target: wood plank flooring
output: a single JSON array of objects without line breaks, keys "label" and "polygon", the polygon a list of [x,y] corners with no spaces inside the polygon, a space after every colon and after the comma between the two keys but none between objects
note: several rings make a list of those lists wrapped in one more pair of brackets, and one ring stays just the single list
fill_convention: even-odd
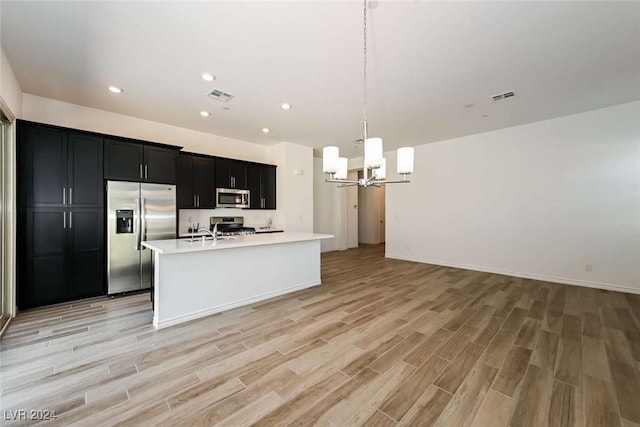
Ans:
[{"label": "wood plank flooring", "polygon": [[[367,246],[352,250],[322,254],[323,285],[156,332],[147,294],[112,299],[100,298],[23,312],[13,321],[0,344],[0,407],[5,425],[30,425],[29,410],[55,411],[56,420],[39,420],[43,425],[294,426],[508,426],[640,426],[640,296],[556,284],[384,258],[384,246]],[[27,420],[10,419],[26,409]]]}]

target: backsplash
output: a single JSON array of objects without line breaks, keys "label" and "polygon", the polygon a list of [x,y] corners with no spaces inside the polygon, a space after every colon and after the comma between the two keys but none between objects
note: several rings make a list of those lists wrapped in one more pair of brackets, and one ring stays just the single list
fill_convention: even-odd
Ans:
[{"label": "backsplash", "polygon": [[244,217],[244,223],[246,226],[259,228],[267,225],[269,218],[272,219],[274,228],[283,228],[283,225],[278,216],[276,211],[257,211],[237,209],[212,209],[208,210],[198,209],[182,209],[178,210],[179,217],[178,228],[178,232],[181,237],[187,235],[190,224],[196,226],[199,222],[199,227],[209,228],[210,216],[221,216]]}]

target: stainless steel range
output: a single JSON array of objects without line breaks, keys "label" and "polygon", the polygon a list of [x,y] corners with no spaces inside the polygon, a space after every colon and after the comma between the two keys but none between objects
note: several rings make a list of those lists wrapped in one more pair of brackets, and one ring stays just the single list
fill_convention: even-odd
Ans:
[{"label": "stainless steel range", "polygon": [[219,236],[229,236],[251,234],[255,234],[255,228],[251,227],[244,227],[244,217],[210,217],[210,230],[213,231],[215,225],[217,224],[217,230]]}]

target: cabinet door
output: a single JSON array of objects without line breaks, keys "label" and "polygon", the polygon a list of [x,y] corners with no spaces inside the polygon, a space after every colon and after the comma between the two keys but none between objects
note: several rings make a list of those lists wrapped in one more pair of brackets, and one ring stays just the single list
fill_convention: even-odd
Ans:
[{"label": "cabinet door", "polygon": [[102,138],[77,134],[69,134],[68,139],[68,206],[101,207],[103,204],[104,195],[103,184],[103,145]]},{"label": "cabinet door", "polygon": [[261,168],[262,173],[261,177],[262,189],[262,193],[263,203],[262,205],[264,209],[276,209],[276,166],[266,165]]},{"label": "cabinet door", "polygon": [[247,164],[247,187],[250,191],[250,209],[262,209],[262,193],[261,184],[262,166],[257,164]]},{"label": "cabinet door", "polygon": [[234,188],[243,189],[247,189],[247,165],[245,162],[237,161],[231,161],[229,167],[230,165],[230,174],[233,179]]},{"label": "cabinet door", "polygon": [[194,173],[193,169],[194,157],[187,155],[179,155],[178,159],[177,180],[176,190],[177,192],[177,204],[178,208],[196,208],[196,196],[194,190]]},{"label": "cabinet door", "polygon": [[200,157],[193,157],[193,167],[194,177],[197,199],[197,207],[211,209],[215,208],[216,203],[215,196],[215,162],[211,159]]},{"label": "cabinet door", "polygon": [[144,146],[144,181],[152,183],[172,184],[176,184],[178,150],[151,146]]},{"label": "cabinet door", "polygon": [[143,145],[135,143],[107,139],[104,143],[104,178],[107,179],[131,181],[141,181],[143,177]]},{"label": "cabinet door", "polygon": [[24,247],[26,255],[24,264],[26,268],[18,283],[18,304],[21,309],[57,303],[67,300],[68,293],[67,280],[67,259],[66,255],[67,241],[67,218],[65,209],[57,209],[37,208],[35,209],[27,209],[25,221],[26,226]]},{"label": "cabinet door", "polygon": [[103,224],[104,212],[101,208],[86,209],[80,208],[73,208],[68,211],[67,235],[68,240],[67,244],[69,263],[68,285],[69,291],[68,300],[98,296],[106,293],[104,277],[104,228]]},{"label": "cabinet door", "polygon": [[19,129],[21,142],[19,146],[20,154],[20,191],[25,193],[26,206],[35,207],[63,207],[67,201],[67,135],[64,131],[27,125]]},{"label": "cabinet door", "polygon": [[216,175],[215,184],[216,188],[232,188],[232,181],[230,173],[230,160],[222,159],[215,159],[215,177]]}]

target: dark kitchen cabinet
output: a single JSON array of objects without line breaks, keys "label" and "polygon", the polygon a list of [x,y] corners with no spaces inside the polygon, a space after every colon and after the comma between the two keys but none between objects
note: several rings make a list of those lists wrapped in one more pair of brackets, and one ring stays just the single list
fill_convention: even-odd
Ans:
[{"label": "dark kitchen cabinet", "polygon": [[250,191],[250,209],[276,209],[276,166],[261,164],[248,164],[247,169],[247,184]]},{"label": "dark kitchen cabinet", "polygon": [[222,188],[247,189],[247,163],[237,160],[217,158],[215,163],[216,175],[216,188]]},{"label": "dark kitchen cabinet", "polygon": [[144,168],[143,157],[144,151],[142,143],[134,143],[123,141],[107,139],[104,146],[104,178],[110,180],[141,181],[143,178]]},{"label": "dark kitchen cabinet", "polygon": [[22,272],[23,276],[19,277],[18,298],[18,307],[22,309],[57,303],[104,294],[104,263],[103,220],[104,212],[102,208],[74,208],[70,209],[52,208],[28,208],[26,215],[25,246],[26,252]]},{"label": "dark kitchen cabinet", "polygon": [[60,207],[66,205],[67,179],[67,132],[50,128],[34,126],[20,126],[18,134],[18,166],[21,172],[18,183],[21,199],[24,206],[36,207]]},{"label": "dark kitchen cabinet", "polygon": [[67,281],[68,291],[70,299],[75,299],[89,297],[104,293],[104,241],[103,222],[104,210],[100,209],[73,208],[68,211],[67,241],[68,267]]},{"label": "dark kitchen cabinet", "polygon": [[105,143],[104,156],[104,179],[171,184],[176,184],[178,148],[168,148],[121,140],[107,139]]},{"label": "dark kitchen cabinet", "polygon": [[25,219],[26,223],[25,249],[27,256],[23,259],[24,267],[19,270],[19,285],[17,290],[18,306],[22,309],[56,303],[67,300],[68,295],[67,284],[67,257],[66,210],[58,208],[36,208],[27,210]]},{"label": "dark kitchen cabinet", "polygon": [[17,289],[19,308],[34,307],[104,294],[103,159],[103,140],[100,136],[19,121],[17,129],[18,141],[17,153],[18,219],[18,282]]},{"label": "dark kitchen cabinet", "polygon": [[178,149],[166,148],[144,145],[144,182],[148,182],[166,184],[176,184],[176,174],[178,154]]},{"label": "dark kitchen cabinet", "polygon": [[68,173],[67,177],[68,199],[68,205],[75,207],[103,207],[103,142],[102,138],[87,135],[77,134],[68,134],[68,153],[67,157]]},{"label": "dark kitchen cabinet", "polygon": [[215,159],[196,155],[184,154],[180,154],[178,161],[177,188],[177,200],[178,208],[201,208],[211,209],[215,208]]},{"label": "dark kitchen cabinet", "polygon": [[103,178],[102,163],[103,140],[98,137],[71,133],[55,129],[27,125],[19,127],[19,179],[18,186],[21,202],[24,207],[63,207],[74,206],[101,207],[103,203],[102,188]]}]

